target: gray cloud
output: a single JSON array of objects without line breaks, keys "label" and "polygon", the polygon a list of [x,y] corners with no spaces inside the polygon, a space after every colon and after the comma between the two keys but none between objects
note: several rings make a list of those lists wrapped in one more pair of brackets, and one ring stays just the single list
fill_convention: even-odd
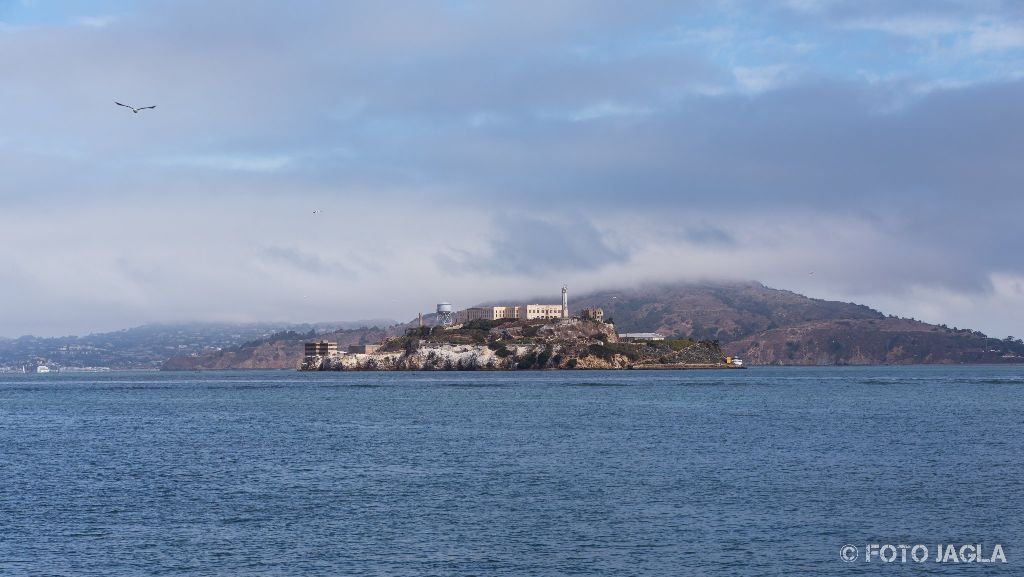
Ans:
[{"label": "gray cloud", "polygon": [[448,251],[437,256],[440,266],[461,272],[517,276],[556,272],[591,271],[599,270],[611,264],[629,261],[628,249],[616,246],[590,223],[576,216],[553,221],[522,215],[504,215],[491,217],[486,255],[462,251]]},{"label": "gray cloud", "polygon": [[[414,282],[421,293],[480,302],[514,288],[530,295],[563,278],[593,288],[627,279],[743,275],[810,292],[910,308],[933,297],[932,315],[947,310],[1000,327],[1012,324],[984,307],[1006,307],[1023,272],[1020,182],[1024,182],[1023,50],[1014,44],[1023,9],[1013,2],[854,2],[850,1],[586,3],[406,4],[312,2],[284,14],[276,2],[188,2],[122,3],[103,13],[79,13],[68,3],[64,21],[27,22],[12,9],[0,13],[0,117],[0,259],[5,276],[0,301],[49,315],[6,313],[0,334],[60,330],[62,318],[77,330],[175,318],[286,319],[397,317],[421,305],[398,288]],[[113,105],[115,98],[159,108],[136,116]],[[72,291],[51,272],[64,266],[79,274]],[[864,35],[882,35],[889,52],[879,57]],[[327,313],[297,299],[306,294],[332,303]],[[955,295],[981,304],[957,310]],[[957,54],[931,52],[935,45],[957,46]],[[322,219],[309,220],[311,209],[326,209]]]},{"label": "gray cloud", "polygon": [[351,269],[334,260],[329,260],[315,253],[308,252],[291,247],[281,246],[268,246],[262,248],[258,254],[263,261],[274,264],[283,264],[298,271],[316,275],[335,274],[344,274],[354,278],[357,274]]},{"label": "gray cloud", "polygon": [[698,245],[722,246],[731,247],[736,245],[736,241],[732,234],[720,227],[706,222],[697,224],[684,226],[680,231],[680,237],[688,242]]}]

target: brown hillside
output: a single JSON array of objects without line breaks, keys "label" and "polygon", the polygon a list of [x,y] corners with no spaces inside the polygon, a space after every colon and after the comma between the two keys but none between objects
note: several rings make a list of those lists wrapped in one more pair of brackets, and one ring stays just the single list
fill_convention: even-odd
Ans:
[{"label": "brown hillside", "polygon": [[603,308],[607,317],[613,318],[618,332],[658,332],[667,336],[719,340],[727,354],[743,357],[749,364],[782,364],[791,365],[961,363],[1024,362],[1024,343],[1001,341],[970,330],[957,330],[912,320],[890,317],[863,305],[809,298],[789,291],[773,289],[756,282],[737,283],[663,284],[618,291],[604,291],[578,297],[572,301],[573,310],[597,306]]},{"label": "brown hillside", "polygon": [[313,336],[289,331],[275,334],[267,338],[243,344],[238,347],[205,353],[198,356],[184,356],[171,358],[162,365],[161,370],[211,370],[234,369],[296,369],[303,358],[304,341],[322,339],[337,342],[340,348],[347,348],[349,345],[378,342],[389,336],[393,336],[394,331],[375,327],[340,331]]},{"label": "brown hillside", "polygon": [[574,311],[584,307],[602,307],[607,317],[612,317],[619,332],[642,332],[651,331],[688,338],[709,339],[731,342],[760,332],[817,320],[846,319],[883,319],[884,314],[862,305],[810,298],[788,291],[769,288],[757,282],[712,284],[661,284],[620,291],[604,291],[575,298],[571,304]]},{"label": "brown hillside", "polygon": [[726,353],[740,356],[752,364],[813,365],[920,364],[986,363],[1011,362],[1024,360],[1011,354],[1021,346],[987,338],[983,334],[965,330],[955,330],[908,319],[884,318],[886,319],[814,321],[767,331],[727,344],[723,348]]}]

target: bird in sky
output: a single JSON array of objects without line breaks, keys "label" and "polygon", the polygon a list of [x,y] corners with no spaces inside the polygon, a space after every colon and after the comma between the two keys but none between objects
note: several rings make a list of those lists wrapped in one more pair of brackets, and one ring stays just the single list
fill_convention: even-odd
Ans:
[{"label": "bird in sky", "polygon": [[312,211],[313,214],[319,214],[321,211],[318,209]]},{"label": "bird in sky", "polygon": [[136,108],[135,107],[118,102],[114,101],[116,105],[128,108],[132,110],[132,112],[137,114],[140,110],[155,109],[156,105],[149,106]]}]

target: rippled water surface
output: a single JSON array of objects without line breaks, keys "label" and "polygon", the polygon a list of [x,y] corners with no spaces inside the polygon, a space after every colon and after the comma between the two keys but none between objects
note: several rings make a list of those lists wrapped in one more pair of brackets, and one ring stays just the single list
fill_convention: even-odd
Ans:
[{"label": "rippled water surface", "polygon": [[[203,373],[114,373],[99,375],[0,375],[0,575],[727,575],[1024,574],[1024,367],[817,368],[674,372],[362,373],[229,372]],[[1008,561],[994,565],[865,563],[862,556],[867,544],[1001,543]],[[859,547],[860,559],[846,564],[838,555],[845,543]]]}]

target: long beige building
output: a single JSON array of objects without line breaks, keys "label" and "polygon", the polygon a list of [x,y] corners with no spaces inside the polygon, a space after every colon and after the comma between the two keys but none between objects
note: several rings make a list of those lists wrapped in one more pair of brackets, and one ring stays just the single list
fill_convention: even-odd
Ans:
[{"label": "long beige building", "polygon": [[504,306],[474,307],[458,311],[456,315],[456,324],[463,324],[475,320],[488,320],[511,319],[527,320],[542,319],[555,319],[562,318],[562,306],[557,304],[528,304],[520,306],[516,305]]},{"label": "long beige building", "polygon": [[516,319],[523,320],[568,318],[568,307],[567,288],[562,286],[562,304],[534,304],[499,306],[473,307],[458,311],[455,315],[455,324],[463,324],[476,320],[485,320]]}]

